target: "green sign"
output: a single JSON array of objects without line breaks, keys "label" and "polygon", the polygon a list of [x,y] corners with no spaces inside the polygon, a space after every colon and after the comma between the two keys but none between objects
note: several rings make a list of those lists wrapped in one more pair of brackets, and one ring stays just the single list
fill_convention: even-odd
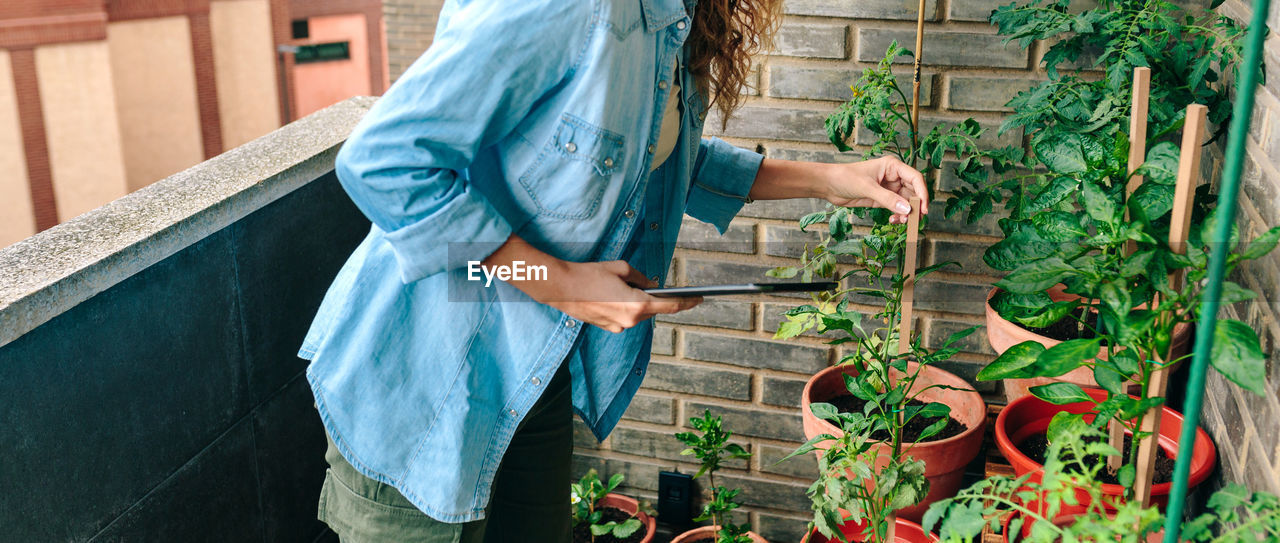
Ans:
[{"label": "green sign", "polygon": [[308,63],[342,60],[346,60],[350,58],[350,49],[349,42],[337,42],[298,46],[295,55],[295,63],[299,64]]}]

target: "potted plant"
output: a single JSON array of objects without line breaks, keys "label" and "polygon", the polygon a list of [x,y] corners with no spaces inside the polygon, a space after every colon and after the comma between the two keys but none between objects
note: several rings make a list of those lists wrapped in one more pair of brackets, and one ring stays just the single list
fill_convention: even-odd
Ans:
[{"label": "potted plant", "polygon": [[[1164,520],[1158,509],[1119,499],[1103,492],[1099,476],[1102,464],[1083,460],[1116,453],[1106,442],[1107,436],[1099,430],[1063,415],[1055,419],[1050,430],[1054,437],[1044,469],[1024,475],[991,477],[977,482],[953,498],[935,503],[924,519],[924,527],[936,528],[944,542],[978,542],[985,528],[999,531],[1004,541],[1052,542],[1063,541],[1116,541],[1129,542],[1160,541]],[[1185,540],[1218,542],[1258,540],[1274,541],[1280,538],[1280,499],[1265,493],[1251,494],[1241,486],[1232,484],[1218,491],[1208,502],[1209,511],[1183,524],[1182,535]]]},{"label": "potted plant", "polygon": [[[1053,40],[1042,60],[1049,79],[1009,101],[1013,112],[1000,127],[1001,132],[1021,128],[1030,136],[1032,154],[1021,156],[1008,151],[987,152],[956,148],[958,163],[955,172],[964,185],[955,189],[945,208],[947,217],[964,210],[970,223],[992,211],[994,203],[1003,203],[1009,217],[999,220],[1004,239],[988,248],[983,258],[992,269],[1029,276],[1057,255],[1057,245],[1075,233],[1072,218],[1087,213],[1081,193],[1114,195],[1132,185],[1133,195],[1125,209],[1158,223],[1170,212],[1172,167],[1177,165],[1177,148],[1169,141],[1184,122],[1183,110],[1193,102],[1208,105],[1208,119],[1224,132],[1231,114],[1230,99],[1220,80],[1229,80],[1240,62],[1241,26],[1209,10],[1186,10],[1167,1],[1102,0],[1095,9],[1071,10],[1069,0],[1033,0],[999,7],[990,18],[1007,41],[1017,40],[1023,48],[1038,40]],[[1092,338],[1094,296],[1069,281],[1060,286],[1050,283],[1033,292],[992,291],[987,310],[987,334],[997,353],[1030,339],[1050,347],[1062,341]],[[1130,154],[1130,138],[1122,126],[1127,114],[1134,67],[1150,67],[1150,123],[1152,147],[1136,149],[1136,161]],[[1070,265],[1103,267],[1113,263],[1107,250],[1115,244],[1100,240],[1093,252],[1073,256]],[[1092,68],[1103,71],[1103,77],[1084,77],[1079,70],[1059,71],[1063,64],[1085,65],[1092,55]],[[1084,386],[1097,386],[1086,370],[1056,377]],[[1011,401],[1041,381],[1033,383],[1006,382],[1006,389]],[[1189,327],[1173,331],[1175,344],[1189,341]],[[1016,156],[1022,168],[1015,171],[1006,160]],[[1145,155],[1145,165],[1133,172],[1125,158],[1137,165]],[[1146,142],[1147,130],[1143,130],[1138,141]],[[992,159],[991,173],[983,162]]]},{"label": "potted plant", "polygon": [[671,543],[692,543],[701,541],[707,543],[768,543],[764,538],[750,531],[750,524],[734,524],[731,517],[732,511],[740,506],[735,500],[740,491],[715,484],[714,476],[725,460],[750,458],[751,454],[738,444],[728,442],[732,433],[723,428],[722,417],[714,417],[708,409],[701,418],[690,418],[689,422],[694,432],[678,432],[675,437],[688,447],[680,454],[696,456],[701,465],[693,478],[697,479],[705,475],[710,483],[711,499],[703,504],[702,512],[694,521],[710,520],[712,524],[684,532],[673,539]]},{"label": "potted plant", "polygon": [[615,474],[605,483],[594,469],[590,469],[578,482],[571,484],[571,495],[574,543],[648,543],[653,540],[656,524],[651,516],[641,510],[641,504],[635,499],[611,492],[624,480],[623,474]]},{"label": "potted plant", "polygon": [[[980,380],[1052,377],[1086,367],[1103,390],[1085,390],[1073,383],[1053,383],[1030,388],[1031,396],[1014,401],[1002,412],[995,425],[998,445],[1020,474],[1036,469],[1037,465],[1026,453],[1029,438],[1042,442],[1047,423],[1061,410],[1100,428],[1112,421],[1124,427],[1134,445],[1118,452],[1124,454],[1123,468],[1108,472],[1104,491],[1116,495],[1132,485],[1136,474],[1137,441],[1144,438],[1144,419],[1153,408],[1161,408],[1159,438],[1170,460],[1180,448],[1177,443],[1182,417],[1162,404],[1164,399],[1150,389],[1155,378],[1189,355],[1168,355],[1176,330],[1196,320],[1207,272],[1208,250],[1204,237],[1212,219],[1191,228],[1185,255],[1154,239],[1165,227],[1131,204],[1134,220],[1125,222],[1118,195],[1096,194],[1085,184],[1086,214],[1075,220],[1089,223],[1098,238],[1122,230],[1138,242],[1136,252],[1111,251],[1106,266],[1093,266],[1094,255],[1083,261],[1058,257],[1046,258],[1030,271],[1011,274],[999,283],[1013,293],[1029,292],[1043,285],[1070,282],[1096,302],[1088,305],[1098,316],[1093,338],[1069,340],[1048,348],[1032,340],[1012,346],[977,375]],[[1223,376],[1247,390],[1264,395],[1266,364],[1256,332],[1243,322],[1223,318],[1215,323],[1215,346],[1210,362]],[[1239,264],[1266,255],[1276,246],[1280,231],[1277,226],[1240,249],[1237,238],[1229,242],[1238,249],[1228,258],[1228,272]],[[1198,432],[1191,482],[1198,483],[1211,472],[1215,454],[1207,435]],[[1236,283],[1225,282],[1223,303],[1233,303],[1253,298],[1255,294]],[[1092,249],[1087,243],[1074,238],[1058,246],[1065,254]],[[1169,486],[1157,480],[1153,494],[1157,503],[1163,503]],[[1186,273],[1185,281],[1169,280],[1168,271]],[[1125,383],[1134,382],[1141,394],[1131,397]],[[1063,228],[1082,228],[1081,224],[1068,224],[1063,216]],[[1138,300],[1151,300],[1155,303],[1138,305]],[[1106,356],[1094,355],[1101,347]]]},{"label": "potted plant", "polygon": [[[827,343],[846,346],[840,364],[816,374],[805,387],[801,405],[808,442],[792,455],[820,450],[821,478],[810,491],[815,513],[814,527],[825,537],[837,537],[866,518],[872,521],[855,530],[870,537],[885,538],[891,514],[918,519],[929,502],[958,490],[964,466],[977,455],[982,439],[985,404],[964,380],[930,365],[945,360],[958,351],[950,346],[974,330],[954,334],[937,352],[924,349],[918,337],[899,338],[903,315],[905,286],[953,262],[904,272],[909,234],[907,225],[891,225],[887,211],[833,208],[801,218],[800,229],[825,222],[828,228],[818,244],[805,250],[800,267],[781,267],[768,272],[775,277],[829,278],[849,281],[850,287],[814,296],[813,302],[787,311],[775,337],[784,340],[812,330],[838,336]],[[939,166],[945,146],[975,146],[982,129],[972,119],[952,127],[938,126],[922,139],[917,136],[917,119],[907,108],[907,99],[890,67],[895,58],[912,55],[894,42],[877,66],[866,69],[852,87],[853,98],[825,121],[830,140],[841,150],[849,151],[848,140],[860,123],[877,136],[866,155],[892,154],[911,164],[923,158],[926,172]],[[857,237],[850,222],[870,217],[871,232]],[[868,489],[892,480],[891,496],[868,494]],[[876,306],[868,327],[857,304]],[[853,271],[839,271],[839,259],[852,263]],[[848,490],[832,496],[825,487]],[[842,410],[830,402],[846,404]]]}]

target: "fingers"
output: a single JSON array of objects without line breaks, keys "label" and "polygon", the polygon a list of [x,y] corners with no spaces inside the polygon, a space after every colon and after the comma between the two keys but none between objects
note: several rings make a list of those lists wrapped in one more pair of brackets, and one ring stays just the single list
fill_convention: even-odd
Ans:
[{"label": "fingers", "polygon": [[644,312],[651,316],[655,314],[669,314],[687,310],[697,306],[703,301],[703,297],[662,298],[652,297],[651,301],[647,303]]},{"label": "fingers", "polygon": [[[928,214],[928,208],[929,196],[924,178],[920,172],[897,159],[892,157],[886,157],[885,169],[882,175],[881,184],[889,186],[899,185],[898,192],[903,196],[914,196],[921,199],[921,214]],[[906,211],[901,211],[904,215],[910,212],[909,206]],[[900,211],[897,209],[885,206],[889,209]]]},{"label": "fingers", "polygon": [[618,261],[610,261],[601,263],[605,269],[623,279],[623,281],[639,288],[653,288],[657,286],[656,282],[652,281],[639,271],[626,262],[620,260]]}]

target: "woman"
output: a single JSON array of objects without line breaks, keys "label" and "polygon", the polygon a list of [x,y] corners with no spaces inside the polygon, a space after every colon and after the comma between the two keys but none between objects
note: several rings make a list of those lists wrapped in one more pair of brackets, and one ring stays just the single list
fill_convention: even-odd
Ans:
[{"label": "woman", "polygon": [[920,173],[890,158],[840,166],[780,161],[700,137],[708,103],[727,116],[737,104],[749,70],[749,55],[769,43],[780,0],[668,0],[453,0],[444,5],[435,42],[368,113],[337,156],[337,175],[357,206],[373,221],[373,229],[334,280],[299,355],[312,361],[307,374],[331,444],[319,515],[347,541],[510,541],[559,543],[568,540],[571,410],[601,439],[610,432],[639,386],[649,358],[652,315],[687,310],[701,299],[656,299],[637,289],[664,283],[683,213],[713,224],[722,232],[743,204],[752,199],[815,197],[843,206],[884,206],[905,217],[908,196],[926,194]]}]

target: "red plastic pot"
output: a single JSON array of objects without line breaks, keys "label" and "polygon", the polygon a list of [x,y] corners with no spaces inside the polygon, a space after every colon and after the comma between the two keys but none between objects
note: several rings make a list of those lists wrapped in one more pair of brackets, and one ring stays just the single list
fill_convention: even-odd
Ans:
[{"label": "red plastic pot", "polygon": [[[919,444],[904,450],[907,455],[925,462],[930,491],[921,503],[898,511],[899,516],[918,522],[931,503],[956,495],[960,488],[965,468],[981,450],[985,426],[986,405],[979,393],[970,389],[971,385],[956,375],[931,366],[924,369],[916,382],[917,390],[937,383],[966,390],[955,390],[935,388],[922,393],[918,399],[925,402],[940,402],[951,407],[951,416],[966,426],[967,430],[951,438]],[[809,406],[814,402],[824,402],[848,392],[844,380],[844,374],[857,375],[857,369],[851,366],[834,366],[815,374],[803,389],[801,407],[805,434],[808,439],[824,434],[840,437],[844,433],[829,422],[813,415]],[[887,463],[888,445],[881,444],[880,457]],[[908,363],[909,371],[915,371],[917,363]]]},{"label": "red plastic pot", "polygon": [[[1101,390],[1089,389],[1084,391],[1093,398],[1095,402],[1080,402],[1064,405],[1054,405],[1032,396],[1026,396],[1012,402],[1000,412],[995,425],[995,437],[998,448],[1011,465],[1018,476],[1043,469],[1042,465],[1025,455],[1016,445],[1033,435],[1045,433],[1053,416],[1060,412],[1087,413],[1098,403],[1106,399],[1107,393]],[[1216,449],[1208,435],[1202,428],[1197,428],[1190,469],[1189,488],[1193,488],[1205,480],[1211,473],[1216,462]],[[1180,447],[1178,441],[1182,428],[1183,416],[1165,406],[1162,411],[1158,444],[1171,459],[1180,451],[1189,449]],[[1167,503],[1172,483],[1153,484],[1151,501],[1163,509]],[[1115,484],[1102,484],[1103,494],[1121,499],[1124,492],[1123,486]]]},{"label": "red plastic pot", "polygon": [[[671,540],[671,543],[693,543],[698,542],[713,543],[716,533],[720,528],[717,526],[703,526],[680,534]],[[766,539],[759,535],[753,532],[746,533],[754,543],[769,543]]]},{"label": "red plastic pot", "polygon": [[[895,522],[896,526],[893,543],[936,543],[940,540],[931,533],[926,533],[920,525],[914,522],[898,517]],[[866,523],[849,523],[843,524],[840,528],[841,533],[849,542],[865,542],[868,540],[862,536]],[[839,539],[830,539],[819,533],[815,528],[806,534],[800,543],[839,543]]]},{"label": "red plastic pot", "polygon": [[[985,306],[985,327],[989,343],[999,355],[1014,345],[1027,341],[1034,341],[1048,348],[1062,342],[1033,332],[1000,316],[990,305],[990,301],[1001,289],[994,288],[989,292]],[[1010,402],[1030,395],[1029,388],[1057,382],[1068,382],[1087,388],[1098,388],[1091,369],[1087,367],[1080,367],[1061,376],[1050,378],[1004,379],[1003,383],[1006,399]],[[1185,353],[1191,338],[1192,327],[1185,324],[1176,326],[1173,342],[1174,355],[1180,355]],[[1077,300],[1079,296],[1064,292],[1065,285],[1059,284],[1046,291],[1053,301]],[[1106,349],[1100,349],[1097,358],[1106,359]],[[1137,395],[1139,391],[1133,387],[1129,392]]]},{"label": "red plastic pot", "polygon": [[656,529],[656,520],[640,510],[638,501],[630,497],[613,493],[608,493],[597,501],[596,508],[607,507],[611,507],[622,511],[633,516],[641,521],[645,532],[645,536],[640,543],[652,543]]},{"label": "red plastic pot", "polygon": [[[1055,526],[1062,527],[1074,524],[1076,518],[1086,512],[1087,508],[1082,506],[1064,506],[1058,515],[1050,520]],[[1007,515],[1002,524],[1001,541],[1005,543],[1010,543],[1008,536],[1011,524],[1016,515]],[[1020,530],[1021,534],[1019,541],[1025,541],[1031,534],[1033,522],[1025,522]],[[1164,531],[1160,530],[1147,536],[1147,543],[1160,543],[1163,539]]]}]

